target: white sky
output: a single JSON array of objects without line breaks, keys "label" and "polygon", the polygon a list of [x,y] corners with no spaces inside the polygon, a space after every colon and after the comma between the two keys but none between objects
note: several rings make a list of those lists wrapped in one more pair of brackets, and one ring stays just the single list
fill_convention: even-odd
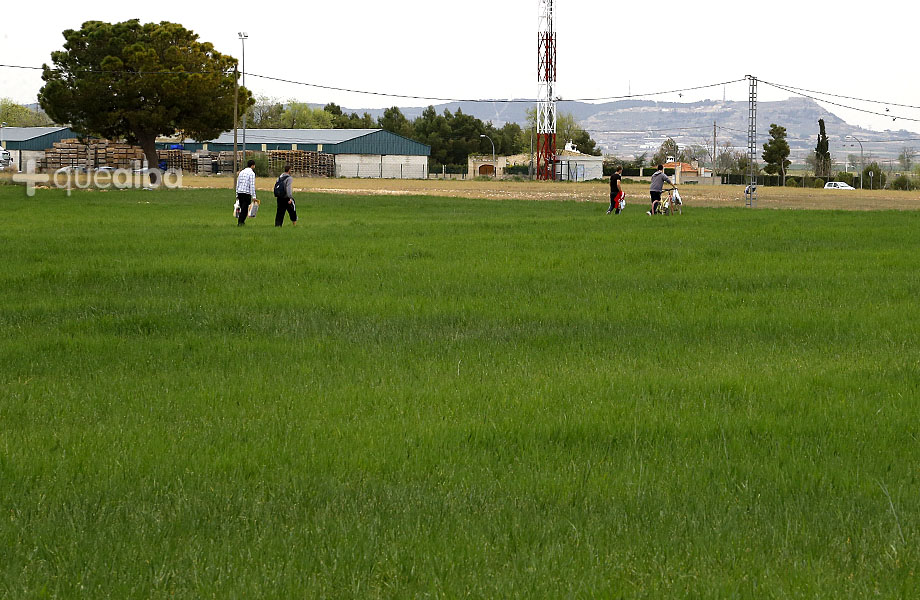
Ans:
[{"label": "white sky", "polygon": [[[468,0],[448,3],[425,0],[359,0],[223,4],[186,2],[96,2],[77,4],[45,0],[40,14],[26,8],[5,11],[0,27],[0,63],[40,67],[64,42],[60,32],[89,20],[121,21],[136,17],[145,22],[170,20],[191,29],[222,52],[241,57],[238,31],[247,31],[246,72],[336,87],[440,98],[534,98],[537,92],[536,69],[538,0]],[[752,74],[764,81],[896,104],[920,106],[920,77],[916,68],[920,54],[920,4],[911,0],[866,2],[843,0],[834,3],[779,0],[763,3],[710,0],[674,3],[629,3],[606,0],[556,0],[558,95],[569,100],[663,91],[733,80]],[[438,100],[414,100],[337,92],[248,77],[247,84],[256,94],[318,103],[335,102],[349,109],[437,104]],[[836,99],[840,103],[901,117],[897,121],[824,105],[855,126],[920,132],[920,109]],[[0,68],[0,96],[32,103],[42,83],[39,71]],[[687,101],[723,97],[723,87],[652,97],[664,101]],[[747,100],[747,82],[740,82],[724,89],[727,99]],[[759,98],[764,101],[788,98],[791,94],[759,84]],[[247,6],[232,13],[217,7]]]}]

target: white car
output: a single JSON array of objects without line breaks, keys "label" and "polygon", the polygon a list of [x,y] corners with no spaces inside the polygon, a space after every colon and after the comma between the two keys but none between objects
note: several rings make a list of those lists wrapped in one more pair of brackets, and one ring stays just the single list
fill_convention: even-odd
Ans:
[{"label": "white car", "polygon": [[827,182],[823,189],[835,189],[850,190],[854,190],[855,188],[843,182]]}]

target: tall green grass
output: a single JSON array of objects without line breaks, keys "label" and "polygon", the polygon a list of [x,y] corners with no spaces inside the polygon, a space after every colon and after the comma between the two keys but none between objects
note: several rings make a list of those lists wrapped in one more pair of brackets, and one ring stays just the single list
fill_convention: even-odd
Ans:
[{"label": "tall green grass", "polygon": [[650,218],[635,204],[616,217],[597,204],[302,195],[299,227],[273,228],[271,203],[243,229],[234,225],[227,191],[41,193],[27,200],[18,188],[0,187],[2,263],[0,291],[0,598],[308,597],[907,598],[918,596],[918,519],[920,515],[920,322],[920,214],[688,209],[682,217]]}]

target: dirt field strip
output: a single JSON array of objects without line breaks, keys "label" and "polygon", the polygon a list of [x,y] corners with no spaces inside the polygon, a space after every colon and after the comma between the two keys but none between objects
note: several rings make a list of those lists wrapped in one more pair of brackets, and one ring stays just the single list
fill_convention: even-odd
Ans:
[{"label": "dirt field strip", "polygon": [[[376,195],[399,196],[415,195],[502,200],[572,201],[608,203],[609,184],[605,181],[580,183],[560,182],[454,180],[420,180],[295,178],[295,191],[300,192],[352,195]],[[920,191],[860,190],[855,191],[772,187],[761,187],[758,191],[757,207],[764,209],[839,210],[920,210]],[[710,186],[689,185],[679,187],[686,207],[741,207],[745,205],[742,186]],[[182,186],[186,188],[218,189],[223,188],[232,189],[234,180],[229,177],[205,176],[183,176]],[[625,186],[628,204],[638,208],[648,205],[648,186],[642,183],[627,183]],[[274,182],[273,178],[257,177],[257,189],[270,193]]]}]

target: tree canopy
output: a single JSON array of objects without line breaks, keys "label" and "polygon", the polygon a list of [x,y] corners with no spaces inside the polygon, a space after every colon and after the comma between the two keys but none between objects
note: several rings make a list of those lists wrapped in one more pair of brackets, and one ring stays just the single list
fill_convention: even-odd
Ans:
[{"label": "tree canopy", "polygon": [[[198,35],[178,24],[167,22],[142,24],[136,19],[114,24],[89,20],[78,30],[64,30],[64,50],[51,53],[53,66],[43,65],[44,85],[39,94],[40,104],[51,118],[81,133],[115,139],[122,137],[143,147],[149,166],[157,165],[155,142],[157,136],[183,134],[197,140],[210,139],[233,127],[233,117],[236,59],[216,51],[211,43],[199,42]],[[239,90],[239,110],[246,110],[252,102],[250,93],[242,86]]]},{"label": "tree canopy", "polygon": [[765,162],[764,171],[769,174],[780,174],[781,180],[785,179],[786,170],[792,163],[787,159],[790,154],[790,147],[786,139],[786,128],[775,124],[771,124],[769,132],[771,138],[763,146],[764,151],[762,157]]},{"label": "tree canopy", "polygon": [[832,161],[829,149],[829,142],[825,128],[825,123],[823,119],[818,119],[819,131],[818,139],[814,154],[814,164],[815,176],[825,178],[829,177],[831,173]]},{"label": "tree canopy", "polygon": [[4,122],[8,127],[24,127],[45,126],[53,124],[51,120],[44,112],[34,110],[26,106],[19,104],[8,98],[2,98],[0,101],[0,122]]},{"label": "tree canopy", "polygon": [[901,168],[907,171],[910,171],[912,167],[914,161],[913,160],[914,155],[917,154],[913,147],[906,146],[902,148],[902,149],[898,157],[898,161]]},{"label": "tree canopy", "polygon": [[[530,150],[532,125],[535,120],[535,108],[527,112],[531,127],[526,128],[516,123],[506,123],[500,128],[457,110],[453,112],[445,109],[440,115],[433,106],[428,106],[419,117],[409,120],[396,105],[386,109],[377,120],[365,111],[361,116],[354,112],[348,114],[336,103],[328,103],[322,109],[292,100],[285,102],[260,95],[249,112],[250,126],[262,128],[320,128],[357,129],[380,128],[431,146],[430,160],[433,168],[443,165],[458,166],[465,165],[470,154],[491,154],[493,141],[497,155],[510,155],[526,153]],[[557,123],[557,145],[560,151],[567,141],[572,141],[581,153],[600,155],[595,142],[585,130],[578,126],[572,114],[561,114]]]},{"label": "tree canopy", "polygon": [[655,165],[667,163],[671,159],[676,161],[681,159],[679,147],[675,140],[669,137],[661,145],[652,158],[652,163]]},{"label": "tree canopy", "polygon": [[874,161],[865,166],[861,174],[863,179],[864,187],[871,189],[882,189],[885,185],[887,181],[887,176],[878,162]]}]

